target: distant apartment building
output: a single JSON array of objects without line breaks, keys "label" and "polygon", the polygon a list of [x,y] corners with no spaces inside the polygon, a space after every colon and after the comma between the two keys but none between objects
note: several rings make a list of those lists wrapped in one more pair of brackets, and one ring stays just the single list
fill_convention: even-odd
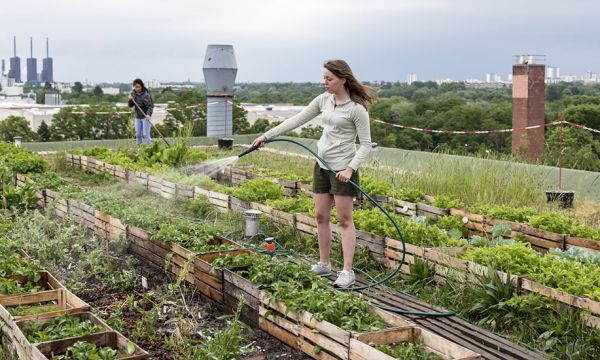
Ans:
[{"label": "distant apartment building", "polygon": [[409,85],[417,81],[417,74],[413,73],[411,73],[407,75],[407,84]]}]

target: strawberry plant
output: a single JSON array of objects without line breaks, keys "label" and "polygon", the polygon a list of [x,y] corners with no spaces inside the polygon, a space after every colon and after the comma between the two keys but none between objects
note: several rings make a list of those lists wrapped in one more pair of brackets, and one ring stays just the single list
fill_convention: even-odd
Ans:
[{"label": "strawberry plant", "polygon": [[59,339],[88,335],[102,331],[102,329],[88,320],[82,320],[78,317],[72,316],[68,314],[64,314],[55,318],[48,322],[42,325],[39,324],[35,321],[29,321],[25,327],[24,332],[28,340],[33,343],[38,342],[42,342]]}]

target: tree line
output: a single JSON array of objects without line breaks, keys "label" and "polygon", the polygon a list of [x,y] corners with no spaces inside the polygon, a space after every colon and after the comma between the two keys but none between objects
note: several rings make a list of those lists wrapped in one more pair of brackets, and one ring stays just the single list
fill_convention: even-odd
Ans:
[{"label": "tree line", "polygon": [[[371,118],[414,127],[447,130],[485,130],[512,128],[512,110],[511,89],[471,89],[460,83],[440,84],[433,82],[416,82],[410,85],[399,83],[368,84],[376,88],[379,100],[368,108]],[[111,95],[85,91],[76,83],[71,93],[62,97],[71,104],[88,104],[88,106],[64,108],[53,117],[51,126],[43,122],[38,131],[31,131],[24,118],[10,117],[0,123],[0,138],[10,142],[16,136],[21,136],[24,141],[41,141],[133,138],[133,114],[95,114],[99,112],[122,112],[124,108],[118,108],[113,104],[125,101],[124,95]],[[511,133],[502,133],[487,135],[454,135],[419,132],[395,128],[373,122],[371,126],[372,139],[381,146],[423,151],[433,151],[480,156],[499,155],[511,155]],[[261,133],[278,124],[261,118],[250,126],[246,118],[246,111],[240,106],[239,102],[306,104],[324,90],[321,84],[278,83],[274,84],[237,84],[233,109],[233,134]],[[600,130],[600,85],[587,85],[579,83],[560,83],[546,86],[545,116],[548,123],[560,118]],[[156,103],[168,103],[168,113],[163,125],[159,125],[159,130],[166,136],[174,135],[185,125],[191,125],[193,136],[206,136],[206,100],[203,88],[180,90],[166,88],[150,91]],[[564,128],[563,133],[564,154],[563,159],[565,166],[586,170],[600,171],[600,135],[581,129]],[[559,127],[546,128],[546,148],[542,161],[549,165],[557,166],[560,137]],[[314,138],[320,137],[320,128],[312,127],[290,135]],[[130,84],[122,84],[129,90]]]}]

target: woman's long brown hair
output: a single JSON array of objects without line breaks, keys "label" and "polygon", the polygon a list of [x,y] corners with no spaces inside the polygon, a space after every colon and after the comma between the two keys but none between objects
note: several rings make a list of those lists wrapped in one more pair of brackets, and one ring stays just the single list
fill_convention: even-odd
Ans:
[{"label": "woman's long brown hair", "polygon": [[368,104],[375,102],[375,90],[372,88],[363,84],[357,79],[355,77],[349,65],[343,60],[337,59],[335,60],[329,60],[324,63],[324,67],[336,76],[336,77],[345,79],[346,81],[344,85],[352,101],[361,105],[366,109]]}]

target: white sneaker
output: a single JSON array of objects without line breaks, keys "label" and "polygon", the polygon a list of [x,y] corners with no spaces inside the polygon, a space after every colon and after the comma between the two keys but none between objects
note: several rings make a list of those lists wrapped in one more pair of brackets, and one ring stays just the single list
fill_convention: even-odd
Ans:
[{"label": "white sneaker", "polygon": [[324,265],[319,262],[311,267],[311,270],[316,274],[320,276],[328,276],[332,273],[330,265]]},{"label": "white sneaker", "polygon": [[336,287],[343,288],[347,288],[354,284],[355,282],[355,276],[353,271],[350,271],[342,270],[339,274],[337,279],[336,280],[333,285]]}]

